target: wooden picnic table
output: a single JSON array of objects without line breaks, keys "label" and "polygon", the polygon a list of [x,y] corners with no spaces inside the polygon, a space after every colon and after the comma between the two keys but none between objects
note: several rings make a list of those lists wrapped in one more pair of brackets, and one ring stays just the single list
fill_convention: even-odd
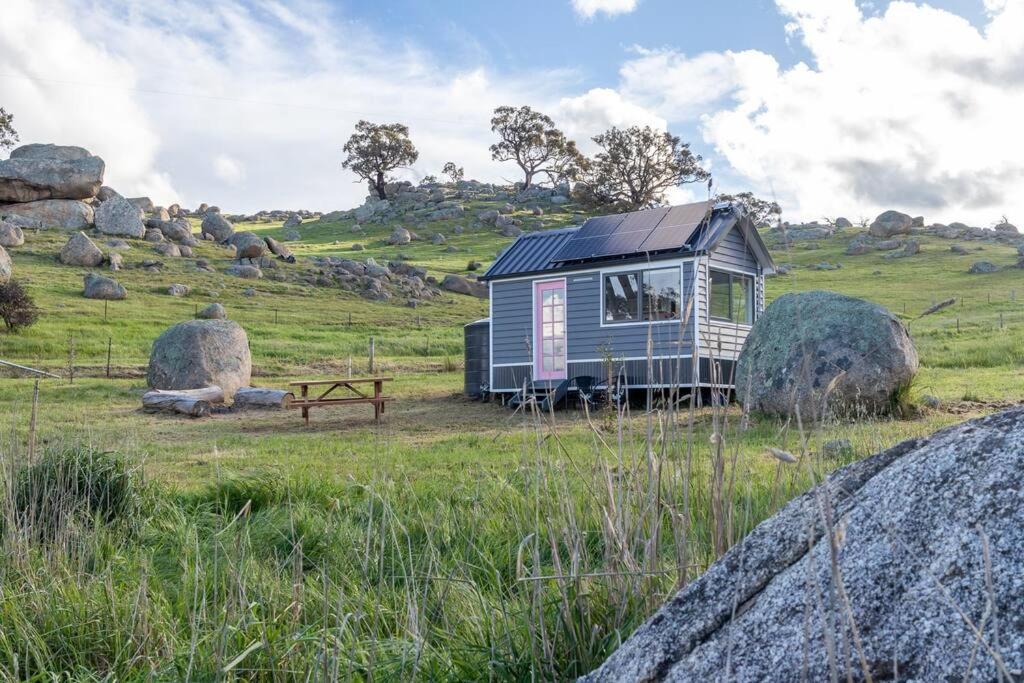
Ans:
[{"label": "wooden picnic table", "polygon": [[[304,380],[289,382],[289,387],[299,387],[299,397],[291,402],[290,408],[300,408],[305,422],[309,425],[309,410],[313,407],[352,404],[373,404],[375,421],[379,421],[384,412],[386,403],[395,399],[383,394],[383,384],[394,380],[390,377],[366,377],[364,378],[353,378],[322,380]],[[356,386],[373,384],[372,395]],[[328,398],[337,389],[348,391],[345,395]],[[313,387],[324,390],[317,396],[312,397],[309,390]]]}]

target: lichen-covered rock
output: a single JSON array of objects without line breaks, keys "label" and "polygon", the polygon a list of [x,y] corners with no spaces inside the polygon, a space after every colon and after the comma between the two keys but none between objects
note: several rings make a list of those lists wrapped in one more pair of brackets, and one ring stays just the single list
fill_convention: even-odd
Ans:
[{"label": "lichen-covered rock", "polygon": [[212,319],[223,320],[227,318],[226,310],[222,304],[218,303],[211,303],[200,311],[198,314],[198,318],[203,319]]},{"label": "lichen-covered rock", "polygon": [[220,386],[229,400],[238,388],[249,385],[251,374],[251,359],[246,332],[238,325],[230,320],[189,320],[170,327],[155,340],[151,353],[147,377],[148,387],[155,389],[192,389],[210,386]]},{"label": "lichen-covered rock", "polygon": [[880,305],[828,291],[811,291],[784,295],[772,303],[754,325],[741,352],[736,371],[737,394],[748,408],[773,415],[792,416],[798,407],[804,421],[819,419],[831,414],[867,414],[887,412],[900,391],[910,383],[918,368],[918,355],[906,327],[890,312]]},{"label": "lichen-covered rock", "polygon": [[904,443],[836,471],[819,488],[795,499],[759,526],[654,614],[598,669],[581,679],[589,683],[612,681],[782,681],[867,680],[942,681],[969,679],[979,681],[1009,680],[1024,668],[1024,496],[1019,477],[1024,468],[1024,408],[1017,407]]},{"label": "lichen-covered rock", "polygon": [[0,219],[0,247],[14,247],[24,245],[24,234],[22,228],[6,221]]},{"label": "lichen-covered rock", "polygon": [[392,232],[387,241],[388,245],[402,245],[409,244],[412,238],[410,231],[402,227],[396,227]]},{"label": "lichen-covered rock", "polygon": [[78,232],[71,236],[61,250],[59,257],[60,262],[66,265],[89,267],[96,267],[102,262],[103,258],[102,252],[89,237],[82,232]]},{"label": "lichen-covered rock", "polygon": [[31,202],[50,199],[84,199],[94,197],[101,186],[104,172],[104,161],[80,148],[68,148],[51,145],[31,145],[13,150],[9,159],[0,161],[0,202]]},{"label": "lichen-covered rock", "polygon": [[146,230],[141,218],[140,210],[133,204],[123,197],[117,196],[104,201],[95,212],[95,222],[97,230],[105,234],[141,238],[146,235]]},{"label": "lichen-covered rock", "polygon": [[11,278],[13,270],[13,263],[8,253],[4,247],[0,245],[0,284],[6,284]]},{"label": "lichen-covered rock", "polygon": [[238,232],[230,236],[229,243],[235,247],[236,251],[235,256],[240,259],[244,258],[253,259],[257,259],[262,257],[266,251],[266,244],[262,238],[251,232]]},{"label": "lichen-covered rock", "polygon": [[77,200],[51,199],[15,204],[0,205],[0,217],[10,221],[12,216],[25,222],[19,223],[24,227],[58,228],[72,230],[80,230],[93,225],[95,216],[93,206]]},{"label": "lichen-covered rock", "polygon": [[127,296],[127,292],[123,285],[108,277],[101,276],[95,273],[88,273],[84,278],[84,287],[83,296],[90,299],[111,300],[124,300]]},{"label": "lichen-covered rock", "polygon": [[995,264],[988,261],[978,261],[971,265],[968,272],[972,274],[985,274],[997,272],[1000,268]]},{"label": "lichen-covered rock", "polygon": [[235,264],[228,268],[226,272],[227,274],[244,279],[258,279],[263,277],[261,269],[255,266],[247,264]]}]

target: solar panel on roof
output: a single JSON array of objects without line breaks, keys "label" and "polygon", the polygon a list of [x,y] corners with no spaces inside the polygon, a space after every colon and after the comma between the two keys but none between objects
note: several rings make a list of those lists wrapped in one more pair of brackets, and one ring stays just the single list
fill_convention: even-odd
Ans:
[{"label": "solar panel on roof", "polygon": [[707,216],[710,206],[710,202],[701,202],[693,204],[671,207],[664,218],[645,240],[640,247],[641,251],[650,252],[682,248],[687,242]]}]

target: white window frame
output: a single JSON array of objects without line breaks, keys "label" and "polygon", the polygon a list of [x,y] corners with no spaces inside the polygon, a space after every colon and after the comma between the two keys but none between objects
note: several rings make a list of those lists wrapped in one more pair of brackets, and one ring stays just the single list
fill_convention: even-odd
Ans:
[{"label": "white window frame", "polygon": [[[687,263],[696,263],[695,259],[683,259],[681,260],[651,261],[601,269],[599,275],[600,304],[598,313],[600,328],[610,329],[638,326],[674,324],[679,326],[685,305],[687,293],[684,289],[684,270],[683,266]],[[676,267],[679,275],[680,307],[680,317],[666,320],[637,321],[629,322],[605,322],[605,275],[612,275],[624,272],[639,272],[647,270],[668,270]],[[642,281],[640,297],[642,297]]]},{"label": "white window frame", "polygon": [[[727,325],[738,328],[750,329],[759,316],[757,301],[757,284],[758,274],[740,269],[716,265],[709,262],[706,269],[705,277],[706,283],[705,288],[707,300],[706,305],[706,318],[709,324]],[[711,275],[712,270],[750,278],[751,282],[750,302],[751,318],[752,323],[736,322],[727,318],[720,318],[711,315],[711,302],[712,298]]]}]

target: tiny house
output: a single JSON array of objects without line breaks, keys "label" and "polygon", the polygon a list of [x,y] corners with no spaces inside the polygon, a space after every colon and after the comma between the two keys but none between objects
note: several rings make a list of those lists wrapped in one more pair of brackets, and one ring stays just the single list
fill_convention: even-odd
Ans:
[{"label": "tiny house", "polygon": [[489,318],[467,325],[467,358],[473,354],[472,378],[467,364],[467,392],[485,395],[543,394],[580,388],[613,390],[680,387],[732,389],[734,365],[750,328],[764,308],[764,277],[775,270],[773,260],[749,217],[734,203],[701,202],[591,218],[579,227],[522,234],[480,278],[488,284],[490,296]]}]

